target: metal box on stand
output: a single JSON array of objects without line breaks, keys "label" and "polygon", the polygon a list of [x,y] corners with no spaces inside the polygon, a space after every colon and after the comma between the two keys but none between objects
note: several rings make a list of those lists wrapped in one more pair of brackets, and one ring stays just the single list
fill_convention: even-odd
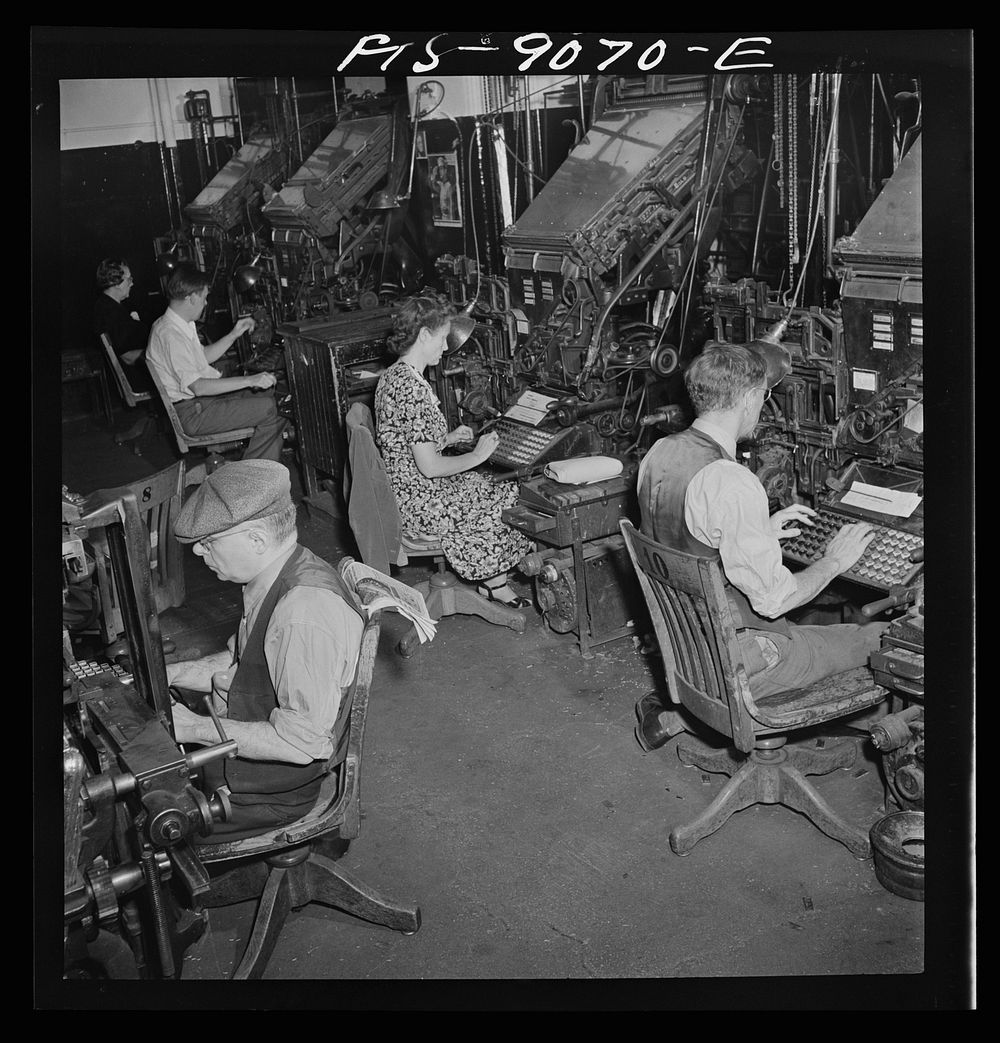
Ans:
[{"label": "metal box on stand", "polygon": [[558,633],[576,632],[582,656],[590,656],[590,648],[634,633],[636,619],[644,618],[643,600],[618,525],[620,518],[635,515],[635,467],[628,465],[620,476],[584,485],[566,485],[542,476],[521,483],[518,505],[502,512],[503,521],[539,542],[538,551],[523,558],[518,568],[536,579],[536,593],[547,624]]},{"label": "metal box on stand", "polygon": [[311,496],[321,491],[323,478],[341,478],[347,455],[345,420],[348,409],[355,401],[365,401],[371,408],[379,376],[393,360],[387,353],[386,340],[392,328],[392,308],[368,311],[345,312],[333,319],[325,318],[283,325],[277,330],[283,339],[287,370],[298,437],[300,458],[306,493]]}]

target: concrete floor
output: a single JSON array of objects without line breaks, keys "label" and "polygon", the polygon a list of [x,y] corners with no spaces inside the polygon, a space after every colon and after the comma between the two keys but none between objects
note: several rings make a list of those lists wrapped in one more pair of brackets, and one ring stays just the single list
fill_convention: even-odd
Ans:
[{"label": "concrete floor", "polygon": [[[600,647],[583,660],[571,635],[556,635],[531,610],[523,636],[466,616],[442,620],[436,639],[405,661],[393,651],[404,621],[387,616],[376,670],[364,753],[362,830],[342,859],[343,866],[376,888],[420,905],[424,925],[413,937],[402,936],[320,906],[291,913],[264,977],[272,981],[332,979],[486,984],[598,980],[602,998],[610,987],[638,989],[633,1004],[655,1010],[668,993],[643,988],[643,979],[685,979],[695,992],[696,979],[733,979],[750,995],[786,1005],[781,978],[829,979],[884,996],[919,983],[924,966],[924,905],[883,890],[869,861],[860,861],[789,808],[758,807],[739,813],[682,859],[666,843],[670,827],[696,816],[726,780],[680,764],[673,743],[645,754],[633,736],[635,700],[657,684],[658,657],[643,655],[630,637]],[[96,420],[64,428],[62,481],[82,493],[141,477],[173,462],[174,444],[162,432],[145,440],[142,458],[117,445]],[[181,657],[220,649],[239,612],[239,589],[220,582],[188,551],[186,605],[164,614],[160,624]],[[188,953],[184,981],[221,981],[232,971],[246,941],[254,906],[246,903],[210,911],[210,930]],[[854,768],[814,780],[824,799],[854,822],[871,824],[883,813],[880,771],[867,745]],[[300,540],[334,561],[350,543],[334,518],[300,509]],[[404,580],[424,574],[421,566],[404,571]]]}]

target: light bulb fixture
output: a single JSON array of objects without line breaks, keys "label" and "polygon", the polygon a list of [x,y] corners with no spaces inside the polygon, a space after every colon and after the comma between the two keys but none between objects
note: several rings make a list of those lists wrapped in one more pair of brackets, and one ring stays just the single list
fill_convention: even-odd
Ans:
[{"label": "light bulb fixture", "polygon": [[389,210],[397,208],[400,204],[400,198],[395,191],[390,190],[388,187],[375,192],[365,208],[368,210]]},{"label": "light bulb fixture", "polygon": [[790,352],[780,342],[787,328],[789,320],[787,316],[781,319],[761,335],[745,345],[750,350],[761,356],[766,365],[766,383],[768,388],[772,388],[791,372],[792,365]]},{"label": "light bulb fixture", "polygon": [[238,292],[247,292],[253,289],[263,275],[263,270],[256,266],[262,255],[259,250],[256,255],[249,264],[240,266],[233,274],[233,283]]},{"label": "light bulb fixture", "polygon": [[176,252],[179,246],[179,240],[176,240],[167,250],[156,257],[156,266],[158,274],[162,277],[169,277],[176,268],[179,262],[176,256]]},{"label": "light bulb fixture", "polygon": [[471,317],[476,301],[472,300],[451,321],[449,332],[446,341],[446,352],[452,352],[462,347],[474,331],[476,323]]}]

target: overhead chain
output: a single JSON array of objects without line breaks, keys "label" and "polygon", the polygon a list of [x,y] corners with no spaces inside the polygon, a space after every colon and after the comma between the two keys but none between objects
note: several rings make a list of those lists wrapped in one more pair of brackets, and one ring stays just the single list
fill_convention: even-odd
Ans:
[{"label": "overhead chain", "polygon": [[799,260],[798,200],[799,195],[798,176],[798,117],[797,94],[797,75],[791,72],[787,78],[788,161],[787,166],[788,218],[788,243],[789,281],[790,285],[794,283],[794,268]]},{"label": "overhead chain", "polygon": [[773,168],[777,175],[776,180],[779,196],[779,208],[784,209],[786,204],[785,191],[784,120],[784,81],[783,74],[775,74],[773,86],[774,108],[773,126],[774,152]]},{"label": "overhead chain", "polygon": [[[497,198],[493,192],[487,192],[486,173],[481,124],[477,121],[475,133],[480,190],[480,197],[484,206],[483,223],[485,246],[486,267],[492,276],[494,268],[494,238],[492,232],[493,223],[500,223],[496,215]],[[476,259],[479,270],[477,281],[477,295],[481,284],[483,259],[477,255]],[[470,215],[473,201],[469,199]],[[470,193],[472,187],[470,175],[469,183]]]}]

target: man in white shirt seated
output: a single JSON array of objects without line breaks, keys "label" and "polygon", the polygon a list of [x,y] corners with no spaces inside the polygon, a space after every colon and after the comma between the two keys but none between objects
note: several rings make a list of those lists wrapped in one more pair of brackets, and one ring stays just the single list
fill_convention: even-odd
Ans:
[{"label": "man in white shirt seated", "polygon": [[278,413],[272,389],[277,381],[273,373],[264,372],[241,376],[224,376],[212,364],[222,356],[244,332],[252,331],[255,324],[252,318],[239,318],[230,333],[205,348],[199,340],[195,323],[203,313],[208,300],[209,280],[205,274],[186,261],[176,267],[167,284],[168,308],[152,326],[146,354],[147,365],[155,369],[185,431],[193,435],[204,435],[245,427],[255,428],[242,459],[260,458],[280,461],[285,421]]},{"label": "man in white shirt seated", "polygon": [[[765,401],[770,397],[764,359],[744,346],[723,345],[706,348],[685,371],[685,383],[697,416],[689,429],[658,440],[641,463],[637,480],[642,533],[674,549],[719,558],[751,688],[756,698],[803,687],[828,676],[866,664],[870,652],[878,648],[885,623],[814,626],[791,624],[784,614],[813,600],[834,578],[849,570],[860,558],[877,531],[865,522],[846,524],[831,538],[821,559],[795,574],[783,564],[780,541],[800,534],[799,524],[811,525],[815,510],[796,503],[769,516],[767,494],[754,473],[736,461],[736,443],[752,435]],[[640,718],[639,741],[649,750],[663,744],[670,736],[656,723],[663,706],[656,705],[655,696],[644,696],[637,708]]]}]

